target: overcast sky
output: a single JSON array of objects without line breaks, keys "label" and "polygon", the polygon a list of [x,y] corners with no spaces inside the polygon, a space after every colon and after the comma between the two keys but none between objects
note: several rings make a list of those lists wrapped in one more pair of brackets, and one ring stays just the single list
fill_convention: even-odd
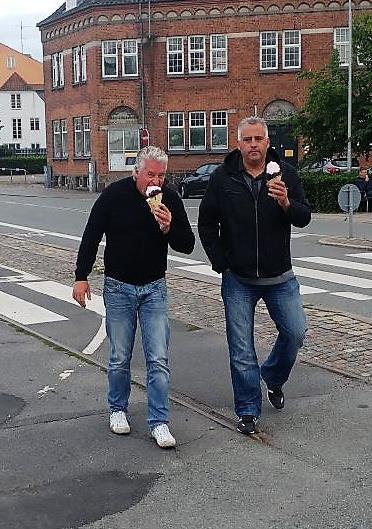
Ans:
[{"label": "overcast sky", "polygon": [[22,51],[21,38],[21,22],[23,26],[23,53],[29,53],[35,58],[42,61],[42,49],[39,30],[36,26],[36,24],[54,12],[58,7],[64,3],[64,0],[0,0],[0,42],[21,52]]}]

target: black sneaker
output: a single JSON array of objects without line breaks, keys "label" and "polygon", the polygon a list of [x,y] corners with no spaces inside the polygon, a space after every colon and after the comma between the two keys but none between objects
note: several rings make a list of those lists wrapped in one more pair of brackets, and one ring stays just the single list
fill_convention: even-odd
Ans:
[{"label": "black sneaker", "polygon": [[250,435],[256,433],[256,425],[257,419],[255,416],[251,415],[243,415],[239,420],[237,427],[237,431],[245,435]]},{"label": "black sneaker", "polygon": [[270,403],[275,409],[280,410],[284,408],[285,400],[283,392],[281,386],[276,386],[278,387],[267,388],[267,396]]}]

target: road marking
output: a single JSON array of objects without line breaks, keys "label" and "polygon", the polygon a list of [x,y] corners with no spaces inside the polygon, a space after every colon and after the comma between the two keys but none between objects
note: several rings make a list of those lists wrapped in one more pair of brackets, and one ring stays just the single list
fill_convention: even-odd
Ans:
[{"label": "road marking", "polygon": [[90,355],[94,354],[96,350],[100,347],[105,340],[106,338],[106,318],[104,317],[101,322],[100,329],[99,327],[98,331],[91,341],[85,348],[82,352],[82,353],[86,355]]},{"label": "road marking", "polygon": [[182,263],[192,265],[203,264],[203,262],[201,261],[194,260],[187,258],[180,257],[172,255],[168,255],[168,260]]},{"label": "road marking", "polygon": [[178,269],[194,273],[211,277],[221,278],[221,275],[212,270],[211,266],[206,264],[202,264],[200,265],[195,266],[175,267]]},{"label": "road marking", "polygon": [[331,292],[332,295],[346,298],[361,301],[367,301],[372,299],[372,297],[362,294],[351,292]]},{"label": "road marking", "polygon": [[363,263],[360,263],[352,261],[348,261],[337,259],[321,257],[303,257],[299,258],[294,258],[295,260],[300,261],[319,264],[323,264],[328,266],[332,266],[349,269],[370,272],[372,272],[372,265]]},{"label": "road marking", "polygon": [[[20,270],[0,264],[0,269],[3,269],[8,270],[12,272],[15,272],[18,276],[20,278],[19,281],[23,280],[27,281],[40,280],[41,278]],[[4,278],[10,277],[12,276],[1,276]]]},{"label": "road marking", "polygon": [[3,292],[0,292],[0,313],[4,316],[24,325],[28,325],[61,321],[65,321],[69,319],[65,317],[50,311],[39,306]]},{"label": "road marking", "polygon": [[328,282],[351,286],[361,288],[372,289],[372,280],[363,278],[350,276],[342,274],[333,273],[317,270],[306,268],[297,267],[293,267],[293,271],[297,276],[310,278]]},{"label": "road marking", "polygon": [[356,257],[364,259],[368,259],[372,260],[372,252],[365,252],[367,253],[351,254],[346,254],[351,257]]},{"label": "road marking", "polygon": [[27,203],[12,201],[6,201],[0,200],[0,203],[4,203],[10,205],[18,205],[32,207],[50,209],[54,209],[58,210],[74,212],[83,213],[88,213],[91,211],[87,210],[83,210],[76,208],[68,208],[53,206],[43,205],[37,204]]},{"label": "road marking", "polygon": [[300,285],[300,294],[303,295],[312,294],[323,293],[327,293],[328,291],[324,289],[317,288],[304,285]]},{"label": "road marking", "polygon": [[[72,297],[72,288],[57,282],[51,281],[39,281],[41,282],[24,283],[20,283],[20,285],[34,291],[72,304],[78,308],[80,307]],[[102,316],[105,315],[105,309],[102,297],[94,294],[92,294],[92,299],[87,301],[87,309]]]}]

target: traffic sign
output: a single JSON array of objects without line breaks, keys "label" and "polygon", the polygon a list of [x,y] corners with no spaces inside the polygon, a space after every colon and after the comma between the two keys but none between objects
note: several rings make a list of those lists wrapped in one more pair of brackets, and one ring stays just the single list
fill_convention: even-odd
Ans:
[{"label": "traffic sign", "polygon": [[360,204],[361,200],[361,194],[357,186],[353,184],[345,184],[340,190],[338,196],[338,203],[343,212],[348,212],[353,211],[353,212],[357,210]]}]

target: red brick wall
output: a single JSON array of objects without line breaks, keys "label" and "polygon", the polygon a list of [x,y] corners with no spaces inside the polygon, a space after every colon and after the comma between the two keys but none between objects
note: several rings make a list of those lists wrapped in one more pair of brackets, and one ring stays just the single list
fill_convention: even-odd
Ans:
[{"label": "red brick wall", "polygon": [[[166,42],[157,40],[144,46],[144,60],[147,125],[150,131],[151,142],[167,149],[167,111],[184,111],[186,117],[189,111],[206,111],[208,124],[210,110],[229,110],[229,148],[235,148],[237,125],[241,118],[253,114],[255,104],[260,116],[268,103],[278,99],[287,100],[298,110],[305,100],[307,83],[297,78],[297,72],[279,70],[275,73],[259,72],[259,36],[228,39],[228,74],[184,75],[176,79],[166,75]],[[48,160],[56,174],[83,175],[87,173],[87,160],[73,160],[73,117],[91,115],[91,127],[92,157],[96,160],[98,173],[103,180],[109,177],[107,162],[107,130],[101,128],[106,126],[110,112],[118,106],[130,106],[142,120],[140,79],[120,80],[103,80],[101,74],[101,50],[100,45],[87,49],[87,84],[79,86],[72,86],[72,54],[65,56],[65,86],[63,90],[51,90],[51,60],[45,62],[45,90],[48,137]],[[152,35],[158,39],[173,36],[224,34],[292,29],[307,30],[321,28],[333,28],[347,25],[347,9],[341,10],[326,9],[315,11],[263,14],[251,14],[244,16],[151,20]],[[45,40],[46,33],[90,16],[94,17],[133,14],[137,15],[137,5],[92,9],[43,28],[44,56],[82,44],[110,40],[140,37],[140,24],[133,22],[113,23],[83,27],[66,35]],[[302,35],[302,71],[306,69],[319,70],[328,62],[333,46],[333,32]],[[222,11],[227,7],[239,8],[248,3],[239,1],[206,3],[190,2],[165,3],[153,5],[152,13],[174,11],[179,14],[187,8],[194,12],[202,7],[208,12],[214,7]],[[189,170],[209,161],[221,160],[224,155],[211,152],[203,153],[186,152],[181,155],[170,154],[169,171]],[[67,118],[69,159],[65,161],[52,161],[52,120]],[[297,9],[300,3],[286,0],[275,2],[280,9],[290,2]],[[260,3],[266,10],[273,2],[265,0]],[[144,21],[144,30],[146,35],[149,22]],[[207,65],[209,62],[209,49],[207,45]],[[209,138],[209,124],[207,130],[207,143]]]}]

